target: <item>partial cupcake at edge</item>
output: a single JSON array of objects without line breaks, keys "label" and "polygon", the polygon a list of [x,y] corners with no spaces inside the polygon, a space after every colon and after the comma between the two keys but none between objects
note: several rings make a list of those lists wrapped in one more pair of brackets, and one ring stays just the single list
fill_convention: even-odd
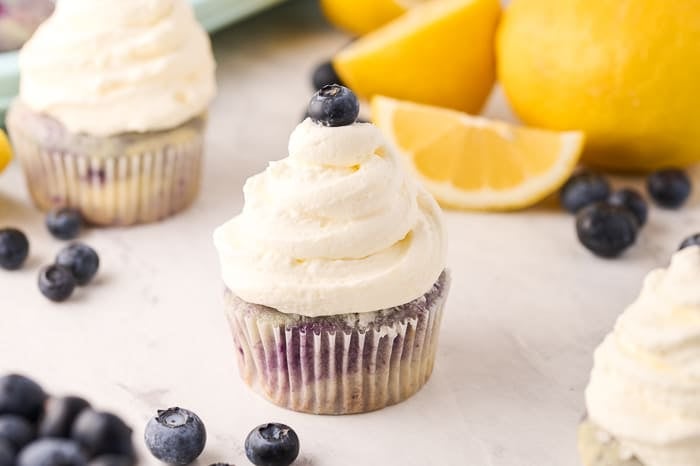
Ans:
[{"label": "partial cupcake at edge", "polygon": [[594,366],[586,393],[587,416],[579,426],[578,445],[584,466],[697,466],[700,462],[700,246],[691,246],[676,252],[668,269],[656,269],[646,277],[640,296],[619,318],[614,329],[597,349],[594,358]]},{"label": "partial cupcake at edge", "polygon": [[435,358],[439,329],[450,281],[446,265],[446,239],[441,212],[435,200],[407,174],[375,125],[355,122],[359,107],[356,97],[346,87],[326,86],[311,99],[309,117],[296,127],[289,139],[289,157],[270,164],[265,171],[247,180],[244,189],[245,204],[241,213],[215,230],[214,240],[220,259],[225,291],[226,312],[233,335],[240,373],[244,381],[273,403],[292,410],[320,414],[346,414],[372,411],[400,402],[417,392],[430,378]]},{"label": "partial cupcake at edge", "polygon": [[207,106],[215,95],[215,65],[208,36],[196,21],[191,6],[184,0],[155,0],[147,2],[136,0],[60,0],[54,13],[36,32],[20,51],[20,95],[11,105],[6,122],[16,154],[21,163],[33,201],[42,210],[65,206],[78,208],[89,223],[100,225],[127,225],[160,220],[184,209],[195,199],[199,189]]}]

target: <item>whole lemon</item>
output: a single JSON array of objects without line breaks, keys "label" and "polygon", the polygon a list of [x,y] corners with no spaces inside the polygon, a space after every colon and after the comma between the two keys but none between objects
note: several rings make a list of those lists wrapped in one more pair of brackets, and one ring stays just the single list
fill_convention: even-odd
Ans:
[{"label": "whole lemon", "polygon": [[580,129],[586,131],[587,143],[584,159],[591,164],[612,169],[631,171],[650,170],[666,166],[687,165],[700,160],[700,5],[697,0],[514,0],[505,13],[497,35],[498,75],[511,105],[522,120],[528,124],[554,129]]}]

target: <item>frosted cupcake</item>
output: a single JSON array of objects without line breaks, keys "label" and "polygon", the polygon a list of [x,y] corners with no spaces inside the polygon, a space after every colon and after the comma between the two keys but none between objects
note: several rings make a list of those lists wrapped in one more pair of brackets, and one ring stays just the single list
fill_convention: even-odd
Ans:
[{"label": "frosted cupcake", "polygon": [[9,111],[7,125],[18,157],[22,164],[33,200],[40,209],[67,206],[79,208],[89,222],[106,225],[126,225],[159,220],[181,210],[191,203],[198,193],[207,105],[215,94],[214,62],[208,37],[196,20],[186,0],[60,0],[52,16],[41,26],[20,52],[20,95]]},{"label": "frosted cupcake", "polygon": [[233,334],[242,379],[277,405],[299,411],[321,414],[346,414],[376,410],[409,398],[427,382],[434,364],[439,328],[450,280],[445,269],[446,239],[440,210],[433,198],[406,175],[394,153],[387,147],[378,129],[369,123],[355,123],[358,109],[357,99],[348,89],[338,86],[327,86],[313,97],[308,118],[291,133],[288,158],[270,164],[264,172],[249,179],[244,186],[245,206],[241,214],[215,230],[214,241],[219,253],[226,292],[227,314]]},{"label": "frosted cupcake", "polygon": [[585,466],[700,466],[700,247],[692,246],[675,253],[669,268],[652,271],[647,277],[640,297],[619,317],[614,330],[595,351],[594,366],[586,393],[588,416],[579,427],[579,449]]}]

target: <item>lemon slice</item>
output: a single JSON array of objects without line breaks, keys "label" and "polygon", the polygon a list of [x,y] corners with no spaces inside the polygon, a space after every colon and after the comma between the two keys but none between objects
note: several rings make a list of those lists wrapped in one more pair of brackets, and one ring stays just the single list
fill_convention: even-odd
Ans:
[{"label": "lemon slice", "polygon": [[555,191],[568,179],[580,158],[584,140],[583,132],[560,132],[515,126],[503,122],[472,116],[456,111],[376,96],[372,101],[372,119],[380,128],[396,151],[402,155],[407,165],[441,204],[460,208],[484,210],[511,210],[531,206]]},{"label": "lemon slice", "polygon": [[321,7],[326,17],[332,24],[355,35],[363,35],[381,26],[404,13],[408,9],[424,0],[321,0]]},{"label": "lemon slice", "polygon": [[402,16],[352,43],[334,57],[333,65],[343,82],[361,97],[369,98],[374,95],[382,95],[476,113],[484,104],[492,88],[495,77],[495,61],[494,40],[500,9],[499,0],[441,0],[422,3],[410,9]]},{"label": "lemon slice", "polygon": [[6,135],[2,129],[0,129],[0,171],[1,173],[9,163],[12,157],[12,151],[8,139]]}]

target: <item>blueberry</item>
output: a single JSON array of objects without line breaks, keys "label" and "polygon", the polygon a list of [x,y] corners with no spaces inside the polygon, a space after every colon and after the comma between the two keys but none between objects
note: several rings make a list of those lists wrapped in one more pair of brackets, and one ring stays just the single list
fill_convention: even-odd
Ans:
[{"label": "blueberry", "polygon": [[0,466],[15,466],[15,452],[13,446],[8,442],[4,440],[0,439]]},{"label": "blueberry", "polygon": [[314,89],[318,90],[327,85],[337,84],[338,85],[344,85],[334,68],[332,62],[326,61],[317,66],[313,72],[312,81]]},{"label": "blueberry", "polygon": [[11,270],[15,270],[20,268],[28,256],[29,250],[29,243],[25,234],[18,230],[13,228],[0,229],[0,268]]},{"label": "blueberry", "polygon": [[300,444],[298,437],[294,430],[284,424],[274,423],[267,423],[257,427],[250,432],[245,441],[245,451],[248,458],[255,466],[287,466],[293,463],[299,454]]},{"label": "blueberry", "polygon": [[82,411],[73,424],[71,431],[71,438],[81,446],[83,450],[91,457],[110,454],[134,456],[134,452],[131,438],[132,434],[131,428],[124,423],[122,419],[111,413],[99,412],[89,408]]},{"label": "blueberry", "polygon": [[575,213],[584,207],[593,203],[606,200],[610,193],[610,187],[608,181],[603,177],[597,174],[588,172],[582,172],[572,176],[564,185],[561,189],[560,194],[560,201],[563,207],[571,213]]},{"label": "blueberry", "polygon": [[178,465],[188,464],[196,459],[204,449],[206,441],[206,429],[200,418],[192,412],[181,408],[176,407],[165,410],[159,410],[156,416],[150,419],[146,426],[144,437],[146,445],[154,456],[161,461]]},{"label": "blueberry", "polygon": [[638,226],[635,216],[625,207],[615,206],[605,202],[599,202],[585,208],[578,213],[576,219],[576,228],[579,240],[585,247],[595,254],[602,257],[614,257],[620,254],[635,242],[637,234]]},{"label": "blueberry", "polygon": [[636,218],[640,226],[643,226],[647,222],[648,210],[647,203],[638,191],[626,188],[613,193],[607,201],[612,205],[619,206],[628,208],[630,211]]},{"label": "blueberry", "polygon": [[91,461],[88,466],[133,466],[135,462],[134,458],[130,456],[118,455],[110,455],[103,455],[96,458]]},{"label": "blueberry", "polygon": [[49,398],[45,406],[44,414],[39,423],[38,430],[39,437],[69,438],[71,434],[71,430],[74,422],[82,411],[89,407],[89,403],[85,400],[79,397],[71,396]]},{"label": "blueberry", "polygon": [[12,445],[17,452],[23,448],[36,438],[36,432],[34,426],[25,418],[15,415],[8,414],[0,416],[0,439],[4,439]]},{"label": "blueberry", "polygon": [[17,461],[17,466],[87,466],[87,460],[80,448],[75,442],[65,439],[47,439],[38,440],[32,443],[20,452]]},{"label": "blueberry", "polygon": [[76,238],[79,234],[83,224],[82,214],[78,210],[71,208],[59,208],[51,211],[47,214],[46,221],[46,225],[51,234],[55,237],[62,240],[68,240]]},{"label": "blueberry", "polygon": [[99,265],[99,258],[96,252],[90,247],[82,243],[75,243],[68,246],[59,252],[56,258],[56,264],[66,267],[70,270],[78,286],[83,286],[90,282],[97,272]]},{"label": "blueberry", "polygon": [[9,414],[14,414],[23,417],[34,424],[37,421],[42,413],[46,395],[42,388],[35,382],[24,376],[16,374],[10,374],[0,378],[0,415]]},{"label": "blueberry", "polygon": [[214,463],[209,466],[235,466],[233,465],[228,463],[224,463],[218,462],[219,463]]},{"label": "blueberry", "polygon": [[359,102],[354,93],[347,88],[336,84],[325,86],[315,93],[310,102],[308,108],[308,113],[310,117],[315,123],[331,127],[344,126],[353,124],[357,118],[359,113]]},{"label": "blueberry", "polygon": [[700,246],[700,233],[696,233],[696,234],[690,236],[684,239],[682,243],[681,244],[680,243],[679,250],[689,247],[694,246]]},{"label": "blueberry", "polygon": [[68,268],[58,265],[51,265],[41,269],[39,273],[38,286],[43,295],[53,302],[60,302],[66,300],[71,296],[76,286],[75,279]]},{"label": "blueberry", "polygon": [[666,169],[655,172],[647,177],[647,188],[649,193],[652,198],[660,207],[669,208],[677,208],[684,204],[691,192],[691,182],[688,176],[684,171],[677,169]]}]

